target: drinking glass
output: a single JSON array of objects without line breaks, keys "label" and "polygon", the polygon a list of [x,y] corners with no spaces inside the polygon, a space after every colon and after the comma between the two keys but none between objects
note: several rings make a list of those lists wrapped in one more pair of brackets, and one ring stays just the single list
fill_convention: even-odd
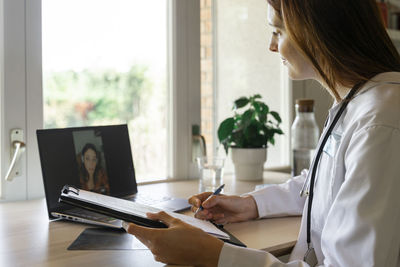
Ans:
[{"label": "drinking glass", "polygon": [[223,184],[223,171],[224,163],[225,159],[218,157],[208,156],[206,157],[200,157],[196,158],[200,174],[199,187],[199,192],[211,191],[212,192],[216,190],[216,189]]}]

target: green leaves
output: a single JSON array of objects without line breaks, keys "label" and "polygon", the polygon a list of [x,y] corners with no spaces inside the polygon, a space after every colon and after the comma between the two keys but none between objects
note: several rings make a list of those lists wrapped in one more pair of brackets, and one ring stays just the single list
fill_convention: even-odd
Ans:
[{"label": "green leaves", "polygon": [[278,123],[281,123],[281,119],[278,113],[274,111],[271,111],[270,113],[275,119]]},{"label": "green leaves", "polygon": [[[219,125],[218,132],[219,141],[224,145],[224,147],[227,154],[229,147],[250,148],[254,148],[267,147],[267,143],[275,144],[274,134],[283,134],[283,131],[279,127],[281,119],[278,113],[274,111],[270,111],[269,107],[264,102],[260,101],[261,95],[257,94],[248,98],[246,97],[241,97],[235,100],[233,106],[234,116],[226,119]],[[239,110],[246,108],[241,114]]]},{"label": "green leaves", "polygon": [[240,98],[236,100],[235,100],[234,104],[233,109],[234,110],[241,108],[245,106],[249,103],[249,99],[245,97],[242,97]]},{"label": "green leaves", "polygon": [[229,138],[232,134],[234,127],[235,120],[233,118],[229,118],[225,120],[224,120],[220,125],[217,132],[218,136],[218,138],[220,141],[224,146],[226,153],[228,153],[228,148]]},{"label": "green leaves", "polygon": [[225,120],[220,124],[220,125],[218,129],[218,136],[219,140],[225,140],[232,132],[234,128],[234,122],[235,122],[233,118],[229,118]]},{"label": "green leaves", "polygon": [[246,111],[243,115],[241,119],[242,122],[241,123],[243,127],[244,128],[248,126],[252,122],[254,114],[255,114],[255,111],[250,109]]}]

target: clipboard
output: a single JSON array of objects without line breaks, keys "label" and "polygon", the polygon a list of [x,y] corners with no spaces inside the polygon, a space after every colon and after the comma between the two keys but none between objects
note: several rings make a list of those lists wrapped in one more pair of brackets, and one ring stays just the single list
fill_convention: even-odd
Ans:
[{"label": "clipboard", "polygon": [[229,232],[223,228],[223,225],[216,225],[219,229],[229,235],[229,239],[220,239],[223,241],[230,244],[246,248],[247,246],[237,238]]},{"label": "clipboard", "polygon": [[[109,196],[99,194],[92,192],[81,190],[73,186],[65,185],[62,190],[60,195],[59,202],[61,202],[84,209],[92,211],[111,217],[129,222],[135,223],[135,224],[147,227],[156,228],[168,228],[165,224],[159,221],[156,221],[146,218],[144,212],[136,212],[127,213],[122,210],[112,206],[112,204],[105,204],[104,202],[108,200],[111,203],[113,203],[112,199],[116,199],[116,198]],[[161,211],[161,210],[147,206],[136,203],[136,206],[141,209],[146,209],[145,213],[146,212],[157,212]],[[81,193],[87,193],[83,196],[81,196]],[[99,201],[99,199],[103,199],[103,201]]]},{"label": "clipboard", "polygon": [[[130,201],[79,189],[73,186],[65,185],[62,190],[58,201],[84,209],[92,211],[139,225],[154,228],[168,228],[165,224],[159,221],[152,220],[146,217],[146,212],[151,212],[153,213],[162,211],[162,210],[152,207]],[[232,235],[221,226],[216,225],[210,222],[197,219],[193,217],[177,213],[173,213],[168,212],[168,214],[185,222],[199,228],[208,233],[226,242],[239,246],[246,247],[242,242]],[[129,207],[125,209],[124,205],[129,205]]]}]

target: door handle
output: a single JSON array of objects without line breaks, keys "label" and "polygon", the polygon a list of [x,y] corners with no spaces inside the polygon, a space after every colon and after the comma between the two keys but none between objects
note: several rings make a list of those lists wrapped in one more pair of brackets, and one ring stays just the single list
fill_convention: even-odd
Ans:
[{"label": "door handle", "polygon": [[18,165],[18,161],[23,153],[24,153],[26,145],[23,141],[23,130],[19,129],[13,129],[11,132],[11,162],[5,177],[6,182],[7,181],[12,181],[15,176],[20,176],[21,172],[20,168],[15,167]]}]

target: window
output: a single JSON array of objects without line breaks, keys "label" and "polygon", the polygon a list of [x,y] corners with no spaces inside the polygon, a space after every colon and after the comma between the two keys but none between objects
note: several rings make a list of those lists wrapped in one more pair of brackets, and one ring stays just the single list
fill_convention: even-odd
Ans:
[{"label": "window", "polygon": [[[42,28],[45,43],[45,24],[46,1],[39,0],[25,1],[24,0],[2,1],[0,12],[0,29],[3,33],[0,43],[4,57],[0,59],[2,67],[1,101],[0,110],[2,116],[1,133],[1,167],[3,171],[8,168],[10,157],[10,146],[9,135],[12,128],[19,128],[23,130],[27,148],[25,153],[21,158],[21,175],[10,182],[1,181],[1,201],[19,200],[43,197],[44,193],[36,137],[36,129],[43,128],[45,124],[43,120],[44,98],[51,102],[49,96],[55,92],[44,93],[42,89],[48,74],[46,62],[47,57],[45,44],[43,44],[44,67],[42,63]],[[152,80],[152,73],[157,72],[166,84],[164,88],[166,104],[165,113],[166,134],[159,130],[160,135],[166,136],[164,140],[155,140],[157,147],[166,147],[166,155],[162,156],[166,164],[158,166],[152,162],[151,169],[164,174],[164,178],[172,178],[183,179],[192,177],[191,148],[191,125],[200,123],[200,22],[199,0],[172,0],[128,1],[107,1],[109,12],[103,14],[102,20],[108,21],[112,26],[111,11],[116,9],[122,3],[127,5],[138,2],[152,2],[152,8],[142,12],[152,18],[155,9],[160,5],[165,7],[164,20],[165,35],[164,44],[147,43],[145,48],[151,50],[156,46],[164,46],[165,65],[164,71],[142,68],[145,60],[134,62],[142,67],[133,70],[140,70],[151,86],[162,88],[160,80]],[[98,18],[100,12],[96,7],[105,1],[87,1],[92,3],[92,8],[86,15],[88,27],[85,35],[93,35],[102,33],[92,18]],[[86,4],[81,1],[72,1],[76,4],[73,9],[65,9],[69,15],[66,19],[72,26],[78,17],[80,6]],[[151,38],[154,20],[145,22],[141,20],[142,38]],[[73,49],[80,44],[83,50],[86,45],[83,39],[65,50],[58,50],[59,56]],[[157,95],[157,100],[152,99],[149,105],[154,107],[163,102],[162,95]],[[76,95],[86,93],[82,89],[67,95],[74,100]],[[101,76],[104,74],[104,61],[97,61]],[[92,123],[121,123],[109,118],[105,121]],[[86,90],[85,81],[79,80],[77,84]],[[121,75],[127,72],[123,68],[114,70]],[[92,44],[93,51],[102,47],[96,43]],[[79,72],[86,68],[80,66],[71,70]],[[139,152],[135,147],[136,141],[132,141],[134,152]],[[159,119],[154,125],[160,130]],[[85,77],[89,77],[93,73],[91,69]],[[108,95],[106,100],[118,98]],[[61,0],[54,0],[55,3],[66,3]],[[121,41],[118,50],[126,44]],[[76,126],[85,121],[76,120]],[[61,122],[71,122],[73,118],[66,116],[70,119]],[[130,14],[135,14],[139,12],[136,8]],[[49,128],[55,122],[50,119]],[[87,99],[96,98],[91,94]],[[61,70],[54,67],[53,72]],[[45,111],[51,114],[52,109]],[[84,108],[86,104],[77,106]],[[61,36],[65,42],[70,42]],[[115,50],[114,55],[119,53]]]},{"label": "window", "polygon": [[128,1],[124,0],[42,0],[43,87],[44,128],[54,128],[127,123],[130,133],[133,158],[137,179],[141,181],[167,178],[167,150],[168,128],[167,51],[167,2],[158,0],[147,1],[137,0]]}]

